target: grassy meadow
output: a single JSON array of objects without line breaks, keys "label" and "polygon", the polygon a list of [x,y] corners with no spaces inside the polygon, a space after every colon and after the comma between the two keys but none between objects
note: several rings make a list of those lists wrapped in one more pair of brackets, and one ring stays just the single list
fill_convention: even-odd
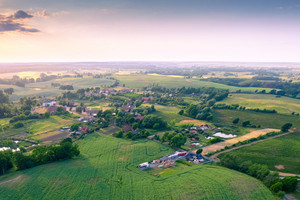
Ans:
[{"label": "grassy meadow", "polygon": [[236,118],[239,118],[240,120],[238,125],[241,125],[243,121],[248,121],[248,120],[253,124],[257,126],[257,125],[261,125],[261,128],[273,128],[280,129],[283,124],[287,123],[291,123],[293,124],[293,128],[298,128],[296,129],[300,130],[300,116],[285,115],[281,114],[267,113],[255,112],[251,111],[229,110],[225,109],[227,110],[213,110],[213,122],[218,124],[222,124],[232,125],[232,121]]},{"label": "grassy meadow", "polygon": [[220,103],[233,104],[239,104],[240,106],[244,106],[247,108],[255,108],[272,110],[274,109],[279,113],[286,114],[290,115],[292,112],[299,113],[300,113],[300,99],[295,99],[287,97],[281,96],[283,97],[278,98],[274,95],[264,94],[246,94],[232,93],[227,98],[220,102]]},{"label": "grassy meadow", "polygon": [[[155,105],[154,105],[156,110],[153,114],[158,116],[165,120],[165,121],[169,122],[173,122],[177,123],[183,120],[187,120],[191,119],[191,118],[181,115],[178,114],[178,113],[181,109],[174,106]],[[152,106],[149,104],[142,104],[142,106]]]},{"label": "grassy meadow", "polygon": [[[299,158],[300,152],[300,132],[296,132],[280,137],[254,144],[250,146],[245,147],[226,153],[220,155],[220,158],[226,154],[230,154],[238,156],[241,160],[250,160],[255,163],[266,164],[271,170],[283,172],[290,173],[300,174],[300,156]],[[275,167],[280,165],[279,169]]]},{"label": "grassy meadow", "polygon": [[[47,119],[29,120],[24,121],[24,127],[23,127],[16,129],[10,128],[6,130],[0,132],[0,138],[7,138],[11,137],[23,139],[28,138],[36,140],[40,140],[56,134],[60,134],[61,133],[56,131],[64,126],[71,125],[75,122],[74,121],[72,117],[60,116],[51,116],[51,117]],[[6,120],[0,119],[0,123],[4,123],[8,125],[9,121],[5,119]]]},{"label": "grassy meadow", "polygon": [[173,151],[169,147],[153,142],[144,140],[130,141],[100,134],[94,133],[78,143],[82,154],[77,158],[69,160],[52,163],[17,172],[11,174],[0,178],[0,199],[6,200],[23,199],[29,200],[32,199],[119,199],[209,199],[251,199],[255,200],[264,199],[274,199],[273,195],[262,183],[255,179],[239,172],[216,166],[210,165],[194,166],[178,171],[171,172],[162,177],[154,176],[137,168],[138,164],[158,158]]}]

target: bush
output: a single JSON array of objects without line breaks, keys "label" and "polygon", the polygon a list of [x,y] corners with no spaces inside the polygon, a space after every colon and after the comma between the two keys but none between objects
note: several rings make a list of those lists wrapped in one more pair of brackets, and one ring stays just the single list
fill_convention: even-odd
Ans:
[{"label": "bush", "polygon": [[243,127],[245,127],[249,125],[250,125],[250,121],[244,121],[242,124]]},{"label": "bush", "polygon": [[180,110],[178,114],[181,115],[185,114],[184,113],[184,110]]},{"label": "bush", "polygon": [[217,138],[210,139],[208,143],[211,144],[213,144],[223,141],[220,137],[215,137]]},{"label": "bush", "polygon": [[234,124],[238,124],[239,120],[239,118],[237,118],[233,120],[232,123]]},{"label": "bush", "polygon": [[281,128],[282,133],[283,132],[287,132],[292,126],[292,124],[291,123],[288,123],[284,124]]},{"label": "bush", "polygon": [[282,182],[278,182],[274,184],[270,187],[270,190],[275,193],[276,193],[282,190],[283,185]]},{"label": "bush", "polygon": [[122,138],[123,136],[123,131],[118,131],[115,136],[118,138]]},{"label": "bush", "polygon": [[18,122],[14,124],[13,127],[15,128],[19,128],[24,127],[24,124],[22,122]]},{"label": "bush", "polygon": [[201,148],[197,150],[196,153],[197,154],[201,154],[203,151],[203,149]]},{"label": "bush", "polygon": [[283,191],[290,193],[295,191],[297,186],[298,181],[297,178],[298,177],[285,177],[282,181],[283,186],[282,187]]}]

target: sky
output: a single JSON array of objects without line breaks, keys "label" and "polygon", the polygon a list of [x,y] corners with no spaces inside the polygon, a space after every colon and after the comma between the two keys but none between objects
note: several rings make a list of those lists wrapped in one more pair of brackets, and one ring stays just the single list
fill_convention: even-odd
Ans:
[{"label": "sky", "polygon": [[300,0],[151,0],[147,1],[141,0],[22,0],[0,0],[0,62],[48,62],[105,61],[199,61],[252,62],[300,62]]}]

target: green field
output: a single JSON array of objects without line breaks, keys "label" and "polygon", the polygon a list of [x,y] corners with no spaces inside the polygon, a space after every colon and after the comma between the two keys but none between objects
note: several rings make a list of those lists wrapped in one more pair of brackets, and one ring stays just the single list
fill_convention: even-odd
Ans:
[{"label": "green field", "polygon": [[38,140],[42,138],[46,137],[49,135],[54,135],[50,133],[63,127],[72,125],[74,122],[74,120],[70,117],[63,117],[63,118],[60,116],[52,116],[48,119],[45,119],[39,120],[35,123],[31,124],[28,128],[28,131],[32,134],[34,135],[30,136],[34,139]]},{"label": "green field", "polygon": [[51,81],[42,82],[26,84],[26,87],[24,88],[19,87],[10,85],[0,85],[0,89],[8,88],[10,87],[14,88],[15,92],[11,95],[10,100],[14,101],[24,96],[44,96],[48,97],[55,96],[64,92],[63,90],[59,90],[58,88],[51,87],[51,83],[56,82],[54,83],[59,83],[63,85],[73,85],[74,89],[76,90],[81,88],[100,87],[108,86],[114,83],[114,80],[106,79],[95,79],[91,77],[86,77],[82,78],[67,78],[51,80]]},{"label": "green field", "polygon": [[[48,119],[40,119],[21,121],[24,123],[24,127],[16,129],[12,128],[10,128],[2,132],[0,132],[0,138],[6,138],[11,137],[25,139],[26,137],[30,137],[32,139],[38,140],[40,139],[54,134],[53,132],[62,127],[73,124],[74,120],[71,116],[54,116],[56,115],[52,116]],[[1,119],[0,123],[3,123],[7,120]],[[8,119],[7,122],[8,124]]]},{"label": "green field", "polygon": [[275,128],[280,129],[283,124],[288,123],[292,123],[294,128],[300,129],[300,116],[284,115],[282,114],[264,113],[249,111],[229,110],[225,109],[227,110],[213,110],[213,114],[214,118],[213,119],[214,123],[232,125],[232,121],[236,118],[240,118],[239,126],[242,122],[250,120],[251,124],[257,125],[261,125],[261,128]]},{"label": "green field", "polygon": [[235,91],[239,90],[244,91],[253,92],[256,90],[262,91],[261,90],[265,89],[267,92],[271,90],[270,88],[266,88],[244,87],[240,87],[230,86],[222,84],[212,82],[204,81],[200,79],[194,78],[190,79],[186,79],[182,76],[162,75],[155,74],[151,74],[149,75],[114,75],[114,77],[121,81],[121,84],[125,84],[127,86],[125,87],[136,88],[141,88],[149,86],[153,84],[157,84],[164,87],[169,88],[177,88],[185,86],[186,87],[213,87],[223,89],[228,89],[231,91]]},{"label": "green field", "polygon": [[[254,144],[250,146],[245,147],[226,153],[219,155],[221,157],[227,154],[237,155],[240,159],[245,160],[250,160],[255,163],[266,164],[271,170],[284,172],[291,173],[300,174],[300,132],[296,132],[288,135]],[[274,167],[279,165],[283,165],[284,169],[278,169]]]},{"label": "green field", "polygon": [[79,142],[81,154],[78,158],[44,165],[22,171],[6,176],[0,178],[0,199],[6,200],[23,199],[105,199],[184,199],[252,199],[256,200],[263,199],[274,199],[273,195],[262,183],[255,179],[239,172],[216,166],[207,165],[199,166],[195,166],[171,173],[163,177],[157,177],[140,170],[136,166],[140,163],[158,158],[172,151],[170,148],[154,142],[144,140],[134,141],[129,141],[95,133],[84,139]]},{"label": "green field", "polygon": [[243,94],[233,93],[228,96],[228,98],[227,98],[220,102],[220,103],[233,104],[239,104],[240,106],[244,106],[247,108],[255,108],[272,110],[274,109],[279,113],[286,114],[290,115],[293,112],[300,113],[300,99],[295,99],[286,97],[282,97],[278,98],[274,95],[262,94]]},{"label": "green field", "polygon": [[[155,105],[154,105],[156,110],[153,114],[158,116],[162,118],[164,120],[168,122],[174,121],[172,122],[177,123],[183,120],[190,120],[191,118],[181,115],[180,115],[177,113],[181,110],[178,108],[173,106]],[[142,104],[142,106],[152,106],[149,104]]]}]

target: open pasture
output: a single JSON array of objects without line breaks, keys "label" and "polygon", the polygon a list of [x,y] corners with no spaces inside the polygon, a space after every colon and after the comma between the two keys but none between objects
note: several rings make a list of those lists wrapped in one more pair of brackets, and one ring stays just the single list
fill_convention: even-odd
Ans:
[{"label": "open pasture", "polygon": [[273,195],[262,183],[255,179],[244,174],[235,171],[220,167],[207,165],[190,167],[168,174],[163,177],[156,177],[148,173],[137,168],[138,164],[155,159],[172,152],[170,148],[154,142],[145,140],[131,141],[116,138],[96,133],[79,142],[81,154],[78,158],[48,164],[25,170],[6,176],[0,178],[0,199],[6,200],[23,199],[137,199],[238,199],[251,199],[255,200],[264,199],[274,199]]},{"label": "open pasture", "polygon": [[295,99],[287,97],[281,96],[283,97],[278,98],[274,95],[264,94],[245,94],[233,93],[228,96],[228,98],[227,98],[220,102],[220,103],[233,104],[238,104],[247,108],[255,108],[272,110],[274,109],[279,113],[286,114],[290,115],[292,112],[299,113],[300,113],[300,99]]},{"label": "open pasture", "polygon": [[[173,122],[177,123],[183,120],[187,120],[191,119],[191,118],[181,115],[180,115],[177,113],[181,110],[178,108],[173,106],[155,105],[154,104],[156,111],[152,114],[156,115],[160,117],[164,120],[168,122],[174,121]],[[142,106],[146,105],[148,106],[152,106],[148,104],[142,104]]]},{"label": "open pasture", "polygon": [[271,170],[276,171],[291,173],[300,174],[300,167],[299,169],[300,163],[300,132],[295,132],[287,135],[258,143],[245,147],[226,153],[220,155],[219,158],[226,154],[230,154],[238,156],[241,160],[250,160],[254,163],[266,164]]},{"label": "open pasture", "polygon": [[213,116],[214,114],[213,122],[219,124],[225,123],[227,125],[232,125],[232,121],[236,118],[240,118],[238,126],[241,126],[242,122],[250,120],[251,124],[257,125],[261,125],[261,128],[273,128],[280,129],[283,124],[288,123],[292,123],[294,128],[300,129],[300,116],[285,115],[281,114],[268,113],[264,113],[251,111],[229,110],[225,109],[227,110],[213,110]]}]

